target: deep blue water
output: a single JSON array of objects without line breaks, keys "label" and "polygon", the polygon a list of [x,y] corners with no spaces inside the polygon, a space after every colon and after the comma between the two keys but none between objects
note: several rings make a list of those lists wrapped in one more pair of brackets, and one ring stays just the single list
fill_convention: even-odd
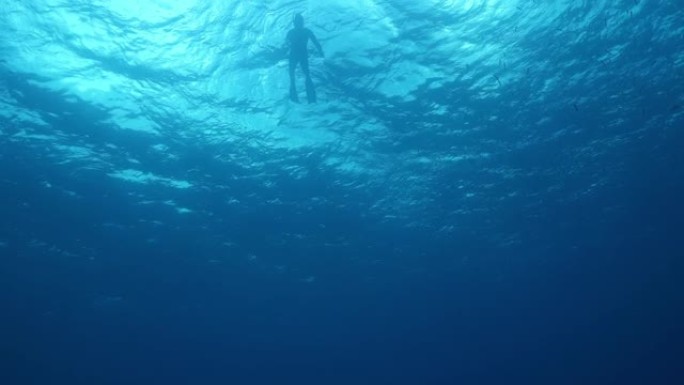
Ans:
[{"label": "deep blue water", "polygon": [[[684,347],[684,13],[680,1],[537,0],[215,1],[1,0],[0,59],[0,384],[304,384],[682,384]],[[309,61],[319,100],[317,104],[290,102],[287,56],[281,47],[297,11],[322,44],[325,58],[311,49]],[[301,101],[305,99],[302,71],[296,73]]]}]

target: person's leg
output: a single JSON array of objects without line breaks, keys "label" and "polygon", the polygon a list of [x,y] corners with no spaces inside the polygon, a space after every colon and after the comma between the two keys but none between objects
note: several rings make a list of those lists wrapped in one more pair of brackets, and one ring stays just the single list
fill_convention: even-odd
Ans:
[{"label": "person's leg", "polygon": [[306,81],[306,88],[308,103],[312,103],[316,102],[316,95],[314,86],[310,76],[308,61],[308,57],[304,57],[301,62],[302,71],[304,72]]},{"label": "person's leg", "polygon": [[298,98],[296,90],[295,79],[295,71],[297,63],[296,58],[290,56],[289,61],[289,67],[290,89],[290,99],[293,101],[298,102]]},{"label": "person's leg", "polygon": [[303,56],[299,61],[300,62],[302,71],[307,79],[311,78],[310,77],[309,69],[308,58],[307,56]]}]

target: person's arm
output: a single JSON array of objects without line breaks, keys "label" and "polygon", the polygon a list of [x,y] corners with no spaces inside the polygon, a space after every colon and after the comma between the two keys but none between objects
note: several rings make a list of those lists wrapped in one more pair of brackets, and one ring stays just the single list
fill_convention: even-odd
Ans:
[{"label": "person's arm", "polygon": [[320,44],[315,36],[312,31],[308,30],[308,33],[309,37],[314,45],[317,49],[321,56],[325,56],[324,55],[322,48]]}]

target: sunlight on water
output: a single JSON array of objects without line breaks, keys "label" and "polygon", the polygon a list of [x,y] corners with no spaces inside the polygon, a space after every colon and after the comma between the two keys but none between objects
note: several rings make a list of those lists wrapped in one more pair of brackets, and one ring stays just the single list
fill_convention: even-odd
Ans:
[{"label": "sunlight on water", "polygon": [[482,17],[501,16],[514,11],[519,4],[519,0],[432,0],[424,3],[424,7],[433,7],[442,10],[447,10],[458,13],[480,12]]},{"label": "sunlight on water", "polygon": [[[13,38],[0,41],[2,66],[45,94],[55,93],[63,104],[47,107],[48,113],[17,107],[19,92],[0,97],[8,107],[0,115],[35,125],[14,131],[14,140],[45,140],[55,133],[40,128],[49,127],[62,112],[83,102],[102,117],[88,124],[103,132],[118,130],[163,140],[170,138],[179,145],[219,146],[215,158],[225,163],[237,162],[249,169],[254,168],[254,158],[275,151],[322,150],[324,161],[342,175],[392,176],[404,166],[429,168],[415,189],[388,190],[387,208],[416,206],[414,197],[430,196],[427,187],[440,168],[449,168],[448,155],[470,158],[480,153],[499,154],[505,148],[524,148],[533,138],[512,136],[504,146],[495,138],[469,139],[501,125],[500,130],[525,130],[520,116],[533,116],[539,128],[554,124],[547,111],[580,111],[582,103],[602,98],[593,84],[604,84],[608,68],[612,76],[639,77],[629,56],[644,51],[631,40],[608,40],[623,24],[630,23],[629,31],[650,31],[650,24],[638,24],[634,14],[653,12],[642,1],[623,11],[603,0],[590,3],[559,0],[553,4],[516,0],[330,1],[219,2],[189,1],[51,1],[10,2],[0,16],[0,26]],[[311,105],[291,103],[288,97],[288,62],[283,43],[295,12],[303,12],[308,27],[318,36],[326,55],[322,57],[312,50],[309,61],[319,101]],[[180,186],[171,181],[173,176],[147,165],[115,164],[107,175],[119,180]],[[78,154],[63,149],[91,147],[67,142],[50,146],[56,157],[78,158]],[[412,140],[440,129],[446,144],[424,137],[417,149]],[[92,156],[115,160],[118,152],[104,147]],[[567,57],[571,48],[591,53],[585,56]],[[406,149],[388,158],[384,152],[394,148]],[[172,159],[165,151],[151,151],[154,156]],[[302,73],[297,73],[299,91],[303,90]],[[411,113],[422,118],[405,119]],[[188,180],[195,187],[203,182]],[[581,95],[569,101],[564,96]]]},{"label": "sunlight on water", "polygon": [[165,22],[175,18],[185,16],[192,13],[195,8],[204,1],[190,0],[169,1],[159,0],[149,0],[145,1],[131,0],[119,0],[115,1],[101,0],[99,1],[91,2],[94,7],[99,7],[107,9],[115,14],[115,16],[125,20],[136,19],[152,24]]}]

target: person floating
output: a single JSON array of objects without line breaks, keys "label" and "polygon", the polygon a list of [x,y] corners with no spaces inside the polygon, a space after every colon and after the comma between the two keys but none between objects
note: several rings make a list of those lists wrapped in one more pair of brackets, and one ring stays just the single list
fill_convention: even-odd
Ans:
[{"label": "person floating", "polygon": [[297,94],[295,83],[295,69],[299,64],[306,78],[305,82],[308,102],[312,103],[316,102],[316,94],[314,86],[310,76],[308,61],[308,53],[307,48],[308,42],[310,39],[322,57],[324,55],[321,46],[312,31],[304,27],[304,17],[300,14],[296,14],[293,20],[294,28],[289,31],[287,35],[287,43],[289,47],[289,66],[290,88],[290,99],[295,102],[299,101]]}]

